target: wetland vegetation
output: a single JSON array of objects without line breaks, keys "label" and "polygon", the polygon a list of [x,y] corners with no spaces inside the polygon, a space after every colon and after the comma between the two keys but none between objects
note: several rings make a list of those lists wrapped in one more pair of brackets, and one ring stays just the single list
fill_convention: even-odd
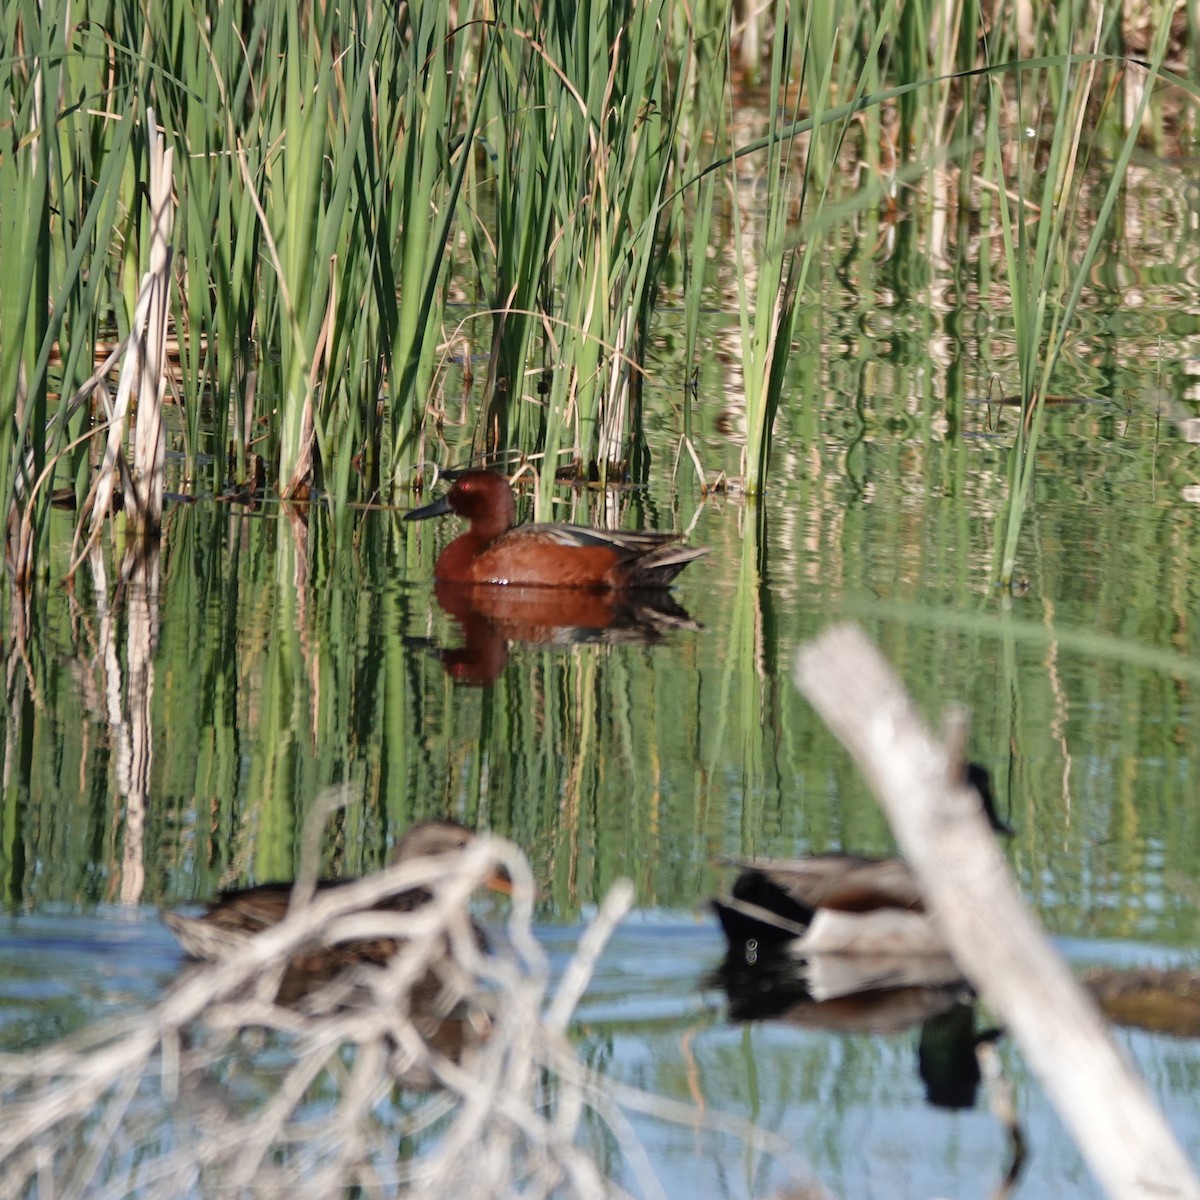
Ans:
[{"label": "wetland vegetation", "polygon": [[[868,1110],[906,1127],[899,1049],[777,1030],[720,1030],[694,994],[720,938],[692,914],[720,885],[716,854],[889,849],[888,828],[851,767],[789,683],[793,648],[836,614],[862,618],[932,718],[951,699],[973,712],[972,755],[989,762],[1015,833],[1008,856],[1028,899],[1081,962],[1186,956],[1197,944],[1200,544],[1197,404],[1196,39],[1161,6],[730,3],[222,4],[203,15],[176,3],[48,2],[0,10],[0,492],[7,516],[6,657],[0,879],[9,913],[6,1049],[74,1028],[149,985],[106,966],[60,994],[50,966],[25,976],[29,931],[100,910],[81,943],[110,948],[127,919],[148,969],[174,969],[153,906],[205,899],[227,884],[292,876],[305,816],[324,787],[349,782],[358,798],[328,826],[321,862],[339,876],[375,868],[410,821],[447,812],[527,847],[540,882],[539,933],[554,948],[622,875],[635,880],[639,920],[582,1010],[584,1056],[678,1098],[693,1095],[679,1058],[679,1031],[699,1022],[705,1096],[788,1125],[816,1094],[838,1098],[805,1126],[804,1151],[844,1194],[885,1194],[858,1153]],[[442,470],[487,460],[518,471],[525,515],[681,531],[711,553],[680,578],[675,597],[691,619],[639,639],[507,636],[485,687],[462,687],[449,668],[475,625],[439,602],[428,581],[444,533],[400,522]],[[160,386],[147,374],[125,420],[164,405],[117,486],[126,510],[101,497],[94,548],[82,553],[120,384],[108,354],[137,340],[139,299],[167,314]],[[1200,1140],[1187,1100],[1198,1063],[1182,1045],[1133,1044],[1194,1156]],[[954,1126],[927,1189],[971,1190],[990,1133]],[[159,537],[135,538],[129,500],[161,463],[167,494]],[[1055,1144],[1033,1160],[1047,1191],[1084,1195],[1070,1151]],[[694,1158],[672,1167],[679,1188],[712,1174]]]}]

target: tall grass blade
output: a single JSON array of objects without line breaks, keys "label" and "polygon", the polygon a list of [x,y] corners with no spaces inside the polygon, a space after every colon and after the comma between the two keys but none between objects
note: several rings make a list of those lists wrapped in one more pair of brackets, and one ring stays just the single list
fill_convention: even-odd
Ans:
[{"label": "tall grass blade", "polygon": [[[1008,267],[1018,351],[1022,417],[1009,463],[1009,500],[1000,525],[998,576],[1002,586],[1010,587],[1015,571],[1020,535],[1034,476],[1038,444],[1045,416],[1045,396],[1070,331],[1080,296],[1099,251],[1136,142],[1152,84],[1162,65],[1170,30],[1170,13],[1162,17],[1153,46],[1147,86],[1115,162],[1093,231],[1078,265],[1067,267],[1068,234],[1076,207],[1068,198],[1080,188],[1077,162],[1097,55],[1078,57],[1072,52],[1073,25],[1064,21],[1057,95],[1067,118],[1056,121],[1036,224],[1030,229],[1024,198],[1028,191],[1020,177],[1016,183],[1016,238],[1013,234],[1006,181],[1001,177],[998,191],[1005,256]],[[998,121],[991,124],[995,162],[1003,161],[997,145]],[[1091,38],[1098,44],[1102,30],[1098,17]],[[1083,66],[1082,82],[1076,78],[1075,67]]]}]

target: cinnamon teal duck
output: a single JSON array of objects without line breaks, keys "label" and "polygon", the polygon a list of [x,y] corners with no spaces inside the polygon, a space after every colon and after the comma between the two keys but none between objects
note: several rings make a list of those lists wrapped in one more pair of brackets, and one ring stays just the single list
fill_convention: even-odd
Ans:
[{"label": "cinnamon teal duck", "polygon": [[421,520],[452,512],[469,520],[469,528],[441,551],[435,566],[435,578],[443,583],[506,585],[591,589],[666,588],[690,562],[707,553],[707,549],[680,545],[680,535],[674,533],[605,530],[560,523],[516,524],[515,495],[506,477],[487,471],[472,470],[459,475],[443,498],[407,513],[405,520]]}]

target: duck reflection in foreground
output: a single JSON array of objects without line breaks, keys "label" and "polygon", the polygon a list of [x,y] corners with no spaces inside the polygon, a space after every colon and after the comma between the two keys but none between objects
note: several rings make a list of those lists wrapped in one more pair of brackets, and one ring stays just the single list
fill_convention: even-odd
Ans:
[{"label": "duck reflection in foreground", "polygon": [[510,645],[563,646],[578,644],[655,644],[674,631],[701,629],[667,591],[659,589],[613,590],[477,585],[437,582],[434,591],[438,604],[462,629],[463,645],[454,649],[431,647],[449,677],[468,685],[487,686],[495,682],[507,664]]},{"label": "duck reflection in foreground", "polygon": [[919,1025],[918,1067],[930,1105],[946,1108],[973,1107],[981,1076],[975,1048],[982,1042],[995,1040],[999,1031],[975,1031],[975,996],[951,959],[917,961],[877,956],[814,955],[805,960],[773,955],[749,965],[741,955],[730,954],[707,982],[722,989],[729,999],[729,1019],[736,1022],[771,1020],[802,1028],[846,1035],[869,1034],[894,1035]]}]

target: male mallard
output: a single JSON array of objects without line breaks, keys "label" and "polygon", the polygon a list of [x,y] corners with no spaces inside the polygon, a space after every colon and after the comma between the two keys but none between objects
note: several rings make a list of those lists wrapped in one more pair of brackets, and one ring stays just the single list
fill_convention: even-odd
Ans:
[{"label": "male mallard", "polygon": [[[828,854],[793,860],[748,860],[735,863],[743,869],[733,885],[731,897],[712,901],[733,952],[751,961],[763,954],[853,954],[895,956],[947,956],[947,948],[925,913],[924,903],[911,868],[900,859],[867,857],[848,854]],[[1007,833],[1012,831],[997,815],[988,770],[971,762],[965,769],[966,781],[973,787],[994,830]]]}]

